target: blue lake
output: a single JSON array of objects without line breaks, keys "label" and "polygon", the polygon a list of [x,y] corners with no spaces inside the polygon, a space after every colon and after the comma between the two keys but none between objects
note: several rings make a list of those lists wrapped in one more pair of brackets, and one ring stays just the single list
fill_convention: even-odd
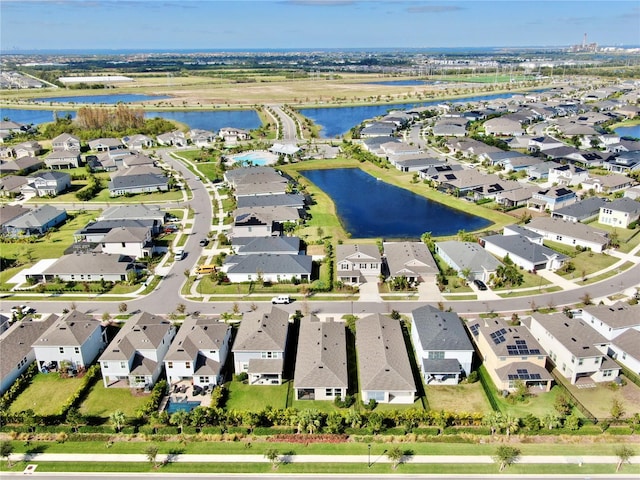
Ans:
[{"label": "blue lake", "polygon": [[216,132],[224,127],[233,127],[248,130],[259,128],[261,124],[260,118],[255,110],[217,110],[215,111],[157,111],[144,113],[146,118],[150,118],[159,117],[167,119],[174,120],[184,123],[193,129],[202,129]]},{"label": "blue lake", "polygon": [[57,97],[51,97],[34,99],[34,102],[40,103],[57,102],[63,103],[68,102],[94,104],[108,104],[127,103],[147,101],[164,100],[162,99],[172,98],[168,96],[158,96],[143,94],[108,94],[104,95],[67,96]]},{"label": "blue lake", "polygon": [[[10,119],[12,121],[23,124],[31,124],[38,125],[44,123],[53,122],[55,119],[54,111],[50,110],[37,110],[15,109],[0,109],[0,117],[4,119],[5,117]],[[57,111],[57,115],[61,118],[69,114],[75,119],[76,111]]]},{"label": "blue lake", "polygon": [[[437,100],[439,101],[419,102],[396,104],[344,107],[308,108],[300,109],[299,112],[321,127],[321,137],[326,138],[330,138],[342,136],[355,126],[357,126],[365,120],[374,118],[386,114],[390,111],[397,110],[404,110],[421,107],[436,105],[448,102],[450,100]],[[513,96],[513,92],[480,96],[469,97],[462,99],[458,99],[450,103],[464,103],[489,100],[500,98],[509,98]]]},{"label": "blue lake", "polygon": [[[160,111],[146,112],[144,117],[149,118],[158,117],[175,120],[187,124],[190,128],[194,128],[216,131],[223,127],[234,127],[249,130],[261,127],[261,121],[256,111],[250,110],[216,111]],[[6,118],[19,123],[37,125],[54,121],[54,111],[48,110],[8,109],[1,109],[0,114],[1,118]],[[62,117],[69,114],[75,119],[76,111],[58,111],[58,116]]]},{"label": "blue lake", "polygon": [[491,225],[488,220],[449,207],[432,201],[406,190],[381,181],[356,167],[323,170],[304,170],[301,174],[331,197],[336,207],[337,214],[345,230],[354,238],[419,239],[424,232],[431,232],[433,236],[455,235],[459,230],[473,231]]},{"label": "blue lake", "polygon": [[640,125],[635,125],[637,126],[621,127],[614,129],[615,133],[621,137],[631,137],[635,138],[640,139]]}]

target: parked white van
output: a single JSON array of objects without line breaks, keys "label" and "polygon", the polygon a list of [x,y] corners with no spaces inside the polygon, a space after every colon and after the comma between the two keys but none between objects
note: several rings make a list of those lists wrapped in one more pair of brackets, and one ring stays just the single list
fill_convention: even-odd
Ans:
[{"label": "parked white van", "polygon": [[273,297],[270,303],[275,304],[288,304],[292,301],[288,295],[279,295],[281,296]]}]

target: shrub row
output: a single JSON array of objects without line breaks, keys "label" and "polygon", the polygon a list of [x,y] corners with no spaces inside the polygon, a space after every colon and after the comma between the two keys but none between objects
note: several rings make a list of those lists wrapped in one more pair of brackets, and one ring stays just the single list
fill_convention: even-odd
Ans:
[{"label": "shrub row", "polygon": [[34,362],[29,366],[25,372],[16,379],[8,390],[4,393],[0,399],[0,411],[7,412],[9,407],[18,396],[31,382],[33,378],[38,372],[36,363]]}]

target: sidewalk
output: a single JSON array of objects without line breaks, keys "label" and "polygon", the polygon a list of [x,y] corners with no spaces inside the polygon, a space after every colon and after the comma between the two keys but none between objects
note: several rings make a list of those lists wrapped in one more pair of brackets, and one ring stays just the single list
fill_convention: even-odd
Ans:
[{"label": "sidewalk", "polygon": [[[12,454],[10,458],[12,462],[24,461],[33,462],[97,462],[101,463],[110,462],[149,462],[146,454],[58,454],[38,453],[33,455],[17,454]],[[157,461],[161,462],[165,460],[171,463],[266,463],[270,461],[262,454],[232,455],[218,454],[177,454],[175,455],[158,455]],[[523,464],[605,464],[616,465],[618,461],[617,456],[571,456],[559,455],[557,456],[520,456],[517,462]],[[471,456],[467,455],[409,455],[404,458],[403,463],[426,464],[490,464],[495,462],[492,456],[486,455]],[[367,464],[369,460],[369,455],[281,455],[280,460],[289,463],[340,463]],[[372,463],[392,463],[383,452],[372,453],[371,457]],[[640,455],[630,458],[630,464],[640,464]]]}]

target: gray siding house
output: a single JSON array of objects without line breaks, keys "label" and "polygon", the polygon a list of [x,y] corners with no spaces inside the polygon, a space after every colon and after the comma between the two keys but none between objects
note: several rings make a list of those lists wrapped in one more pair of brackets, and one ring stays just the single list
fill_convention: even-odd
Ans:
[{"label": "gray siding house", "polygon": [[301,319],[294,378],[294,386],[297,400],[333,400],[337,398],[344,399],[347,393],[348,385],[348,375],[345,325],[341,322],[322,322],[314,314]]}]

